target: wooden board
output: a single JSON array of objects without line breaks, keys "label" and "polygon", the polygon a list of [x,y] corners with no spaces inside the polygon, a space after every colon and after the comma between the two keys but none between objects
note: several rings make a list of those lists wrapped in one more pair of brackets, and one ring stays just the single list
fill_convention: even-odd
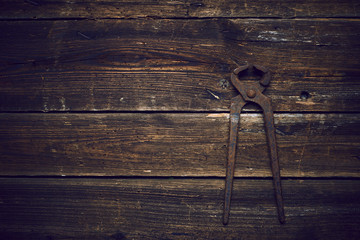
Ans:
[{"label": "wooden board", "polygon": [[120,1],[108,0],[84,1],[76,0],[70,1],[60,0],[2,0],[2,4],[0,7],[0,18],[7,19],[13,19],[74,18],[78,19],[87,18],[131,18],[148,17],[171,18],[192,18],[215,17],[279,17],[283,18],[306,17],[358,17],[360,14],[360,6],[358,1],[354,0],[344,0],[340,1],[334,0],[303,0],[297,1],[287,0],[283,1],[265,0],[252,1],[240,0],[220,0],[182,0],[172,1],[160,0]]},{"label": "wooden board", "polygon": [[285,210],[287,222],[284,226],[278,223],[271,179],[255,180],[239,179],[235,180],[230,222],[227,226],[222,226],[222,212],[224,180],[219,179],[97,179],[77,178],[73,179],[29,178],[1,178],[0,183],[1,192],[0,213],[0,239],[35,239],[39,240],[76,239],[327,239],[359,239],[360,235],[360,190],[360,181],[346,180],[283,180]]},{"label": "wooden board", "polygon": [[[93,0],[1,0],[0,8],[0,240],[124,239],[360,239],[360,60],[360,20],[360,2],[355,0],[259,1],[233,0],[141,0],[135,1]],[[287,223],[283,226],[278,223],[271,176],[267,143],[259,107],[248,105],[241,117],[231,217],[228,227],[221,224],[229,126],[230,99],[238,94],[229,82],[231,70],[247,62],[261,64],[271,69],[273,79],[265,94],[273,99]],[[245,80],[254,81],[254,77],[244,76]]]},{"label": "wooden board", "polygon": [[274,79],[265,94],[272,98],[275,111],[360,111],[360,100],[359,61],[360,49],[358,45],[360,22],[355,20],[276,20],[210,19],[206,20],[112,20],[90,21],[40,21],[1,22],[0,55],[0,111],[7,111],[155,111],[228,111],[231,98],[238,94],[229,82],[231,71],[238,65],[248,62],[261,64],[271,69]]},{"label": "wooden board", "polygon": [[[211,113],[201,114],[146,114],[140,113],[114,114],[0,114],[0,174],[8,176],[29,175],[33,176],[46,175],[60,176],[64,175],[81,176],[216,176],[221,177],[225,176],[225,169],[229,131],[229,115],[224,113],[218,114]],[[360,122],[359,114],[275,114],[275,121],[282,175],[288,177],[360,177]],[[239,133],[236,176],[264,177],[271,176],[269,153],[261,114],[242,114]]]}]

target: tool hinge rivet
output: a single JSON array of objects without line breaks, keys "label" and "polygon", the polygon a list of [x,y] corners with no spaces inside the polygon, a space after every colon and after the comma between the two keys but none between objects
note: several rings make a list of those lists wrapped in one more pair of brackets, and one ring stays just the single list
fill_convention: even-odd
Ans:
[{"label": "tool hinge rivet", "polygon": [[256,95],[256,91],[255,91],[251,89],[246,92],[246,93],[249,98],[254,98]]}]

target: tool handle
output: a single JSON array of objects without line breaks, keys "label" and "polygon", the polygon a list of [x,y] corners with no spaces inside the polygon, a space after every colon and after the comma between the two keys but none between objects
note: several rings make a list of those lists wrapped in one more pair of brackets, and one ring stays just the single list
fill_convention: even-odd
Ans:
[{"label": "tool handle", "polygon": [[230,134],[228,150],[228,158],[226,170],[225,193],[224,209],[223,224],[226,225],[229,220],[230,206],[233,184],[234,173],[235,165],[236,148],[237,138],[237,133],[239,125],[240,117],[240,113],[242,108],[245,104],[240,95],[233,99],[230,110]]},{"label": "tool handle", "polygon": [[268,144],[270,149],[271,165],[272,172],[273,176],[273,181],[275,192],[276,200],[277,204],[278,216],[280,223],[285,223],[284,205],[283,202],[281,182],[279,162],[278,158],[275,132],[273,112],[271,103],[271,99],[265,96],[266,95],[261,95],[261,106],[263,110],[264,114],[265,125]]}]

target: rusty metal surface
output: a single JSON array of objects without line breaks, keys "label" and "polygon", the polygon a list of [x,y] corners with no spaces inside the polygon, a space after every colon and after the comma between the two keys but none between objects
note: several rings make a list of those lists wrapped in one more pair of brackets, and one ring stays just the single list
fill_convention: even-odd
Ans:
[{"label": "rusty metal surface", "polygon": [[[228,224],[229,220],[231,196],[232,192],[235,166],[235,162],[237,139],[237,134],[239,123],[241,110],[247,103],[252,102],[258,104],[263,110],[267,139],[270,150],[271,166],[273,176],[273,180],[278,212],[278,216],[280,223],[285,223],[285,218],[279,165],[275,132],[273,113],[271,102],[271,99],[262,93],[270,81],[270,72],[264,67],[257,65],[250,65],[248,64],[235,69],[231,76],[231,81],[240,94],[232,99],[230,110],[230,132],[227,167],[225,189],[225,197],[223,223],[224,225]],[[251,70],[262,75],[261,79],[257,82],[247,83],[240,81],[238,77],[240,72]]]}]

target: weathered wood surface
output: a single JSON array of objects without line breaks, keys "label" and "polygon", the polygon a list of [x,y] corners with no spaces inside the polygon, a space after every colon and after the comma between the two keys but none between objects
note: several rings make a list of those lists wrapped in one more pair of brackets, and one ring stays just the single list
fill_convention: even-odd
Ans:
[{"label": "weathered wood surface", "polygon": [[57,18],[131,18],[148,17],[171,18],[192,18],[215,17],[276,17],[283,18],[306,17],[360,17],[360,6],[359,1],[353,0],[301,0],[297,1],[293,0],[286,0],[282,1],[268,0],[249,1],[243,0],[220,0],[180,0],[174,1],[160,0],[122,1],[107,0],[85,1],[75,0],[71,1],[61,0],[2,0],[0,7],[0,18],[5,19],[39,19],[48,18],[52,19]]},{"label": "weathered wood surface", "polygon": [[[4,176],[19,175],[40,176],[38,175],[110,176],[225,176],[225,169],[229,131],[229,123],[228,114],[145,114],[141,113],[117,114],[23,114],[0,114],[0,174]],[[275,114],[275,121],[282,176],[293,177],[360,177],[360,122],[359,114]],[[262,114],[241,114],[236,171],[236,176],[264,177],[271,176],[269,154],[263,123]]]},{"label": "weathered wood surface", "polygon": [[285,208],[287,223],[281,226],[278,221],[271,179],[257,180],[235,179],[230,222],[227,226],[222,226],[222,210],[224,181],[220,179],[104,179],[55,179],[41,178],[33,179],[1,178],[0,183],[0,239],[35,239],[39,240],[76,239],[307,239],[360,239],[360,182],[349,180],[283,180]]},{"label": "weathered wood surface", "polygon": [[[0,72],[0,111],[123,111],[151,110],[162,111],[227,111],[230,104],[230,98],[238,94],[229,82],[230,72],[239,64],[243,64],[247,61],[260,64],[270,68],[273,73],[273,81],[265,93],[272,98],[275,111],[360,111],[359,44],[360,22],[356,20],[276,20],[211,19],[207,20],[114,20],[88,21],[40,21],[0,22]],[[310,97],[306,100],[300,97],[302,92],[308,93]]]},{"label": "weathered wood surface", "polygon": [[[35,239],[39,240],[72,239],[354,239],[360,239],[360,96],[360,35],[360,2],[355,0],[338,0],[281,1],[267,0],[251,1],[181,0],[177,1],[153,0],[126,1],[2,0],[0,6],[0,167],[0,239]],[[228,111],[231,98],[237,94],[229,82],[230,71],[246,61],[270,67],[274,79],[265,94],[273,98],[282,177],[287,225],[278,224],[272,183],[271,176],[267,144],[261,114],[243,113],[239,133],[236,175],[235,183],[230,223],[226,228],[221,224],[225,168],[228,139]],[[12,113],[26,111],[59,113]],[[244,110],[258,110],[253,105]]]}]

